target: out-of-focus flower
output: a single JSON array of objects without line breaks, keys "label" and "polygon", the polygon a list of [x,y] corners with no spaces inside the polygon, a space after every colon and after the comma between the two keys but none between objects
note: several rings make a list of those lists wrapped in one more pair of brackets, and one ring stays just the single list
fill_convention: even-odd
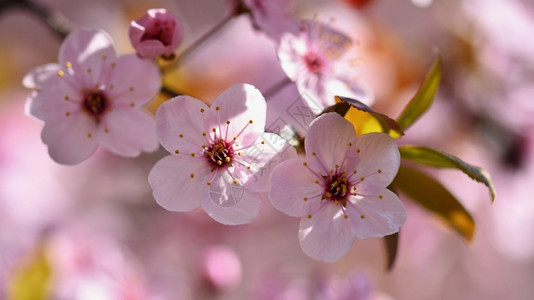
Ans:
[{"label": "out-of-focus flower", "polygon": [[139,19],[131,22],[129,29],[129,38],[138,55],[144,58],[155,58],[161,56],[169,59],[173,58],[175,49],[182,43],[183,37],[183,27],[181,21],[171,13],[164,9],[149,9],[146,14]]},{"label": "out-of-focus flower", "polygon": [[354,69],[359,61],[353,60],[345,55],[353,43],[351,39],[337,30],[315,21],[305,22],[299,35],[289,33],[282,35],[278,49],[278,57],[282,67],[288,77],[295,82],[300,92],[312,110],[317,114],[328,106],[335,103],[335,95],[350,97],[370,105],[374,99],[370,87],[355,75]]},{"label": "out-of-focus flower", "polygon": [[156,201],[165,208],[172,211],[189,211],[201,206],[213,218],[222,224],[241,224],[249,222],[258,214],[261,200],[254,193],[267,192],[270,170],[283,159],[295,156],[296,151],[277,135],[264,132],[266,113],[266,103],[260,92],[251,85],[239,84],[231,87],[218,97],[210,107],[196,99],[186,96],[179,96],[161,105],[156,114],[158,138],[165,149],[173,154],[160,160],[149,173],[149,182],[153,190]]},{"label": "out-of-focus flower", "polygon": [[242,274],[241,273],[241,264],[236,253],[229,247],[220,245],[209,248],[204,254],[203,268],[202,273],[203,277],[212,288],[218,291],[222,291],[230,289],[235,286],[240,282]]},{"label": "out-of-focus flower", "polygon": [[27,100],[27,113],[45,122],[41,136],[44,143],[48,145],[49,154],[58,163],[70,165],[79,163],[89,157],[99,145],[119,155],[130,157],[139,155],[141,151],[154,151],[158,146],[155,130],[155,119],[142,108],[158,91],[160,86],[160,76],[158,70],[151,62],[143,60],[134,55],[116,56],[110,37],[104,31],[79,29],[69,35],[61,46],[59,54],[59,64],[49,64],[38,67],[25,76],[23,83],[26,87],[35,89]]},{"label": "out-of-focus flower", "polygon": [[277,42],[283,34],[288,32],[293,34],[297,34],[299,30],[299,22],[288,15],[287,10],[289,0],[239,0],[234,2],[237,12],[238,14],[242,8],[246,11],[250,11],[252,24],[257,29],[264,32]]},{"label": "out-of-focus flower", "polygon": [[406,220],[406,210],[396,195],[387,188],[395,176],[400,164],[400,155],[394,140],[382,133],[371,133],[356,137],[354,127],[346,120],[335,113],[328,113],[318,118],[311,124],[308,135],[305,141],[306,159],[296,158],[282,163],[273,170],[269,197],[274,207],[291,216],[301,217],[299,235],[301,247],[305,253],[315,259],[330,262],[340,259],[350,248],[355,238],[381,237],[397,232]]}]

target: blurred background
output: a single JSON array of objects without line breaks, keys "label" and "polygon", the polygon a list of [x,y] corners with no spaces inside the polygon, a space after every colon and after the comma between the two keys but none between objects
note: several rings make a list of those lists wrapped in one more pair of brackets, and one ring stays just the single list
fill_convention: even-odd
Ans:
[{"label": "blurred background", "polygon": [[[531,191],[534,173],[534,2],[527,0],[304,0],[291,2],[287,12],[299,19],[317,18],[359,41],[360,77],[368,82],[377,96],[373,108],[395,118],[414,93],[438,51],[443,61],[443,75],[437,98],[427,114],[406,132],[399,144],[414,143],[446,151],[490,171],[498,195],[492,206],[487,189],[457,171],[433,172],[473,215],[477,226],[473,240],[468,243],[424,209],[403,198],[408,211],[407,224],[401,229],[397,262],[392,271],[386,272],[385,250],[380,239],[356,240],[348,255],[330,265],[312,260],[301,251],[298,241],[298,220],[274,210],[265,198],[259,217],[246,226],[226,226],[216,223],[201,210],[185,213],[169,213],[155,203],[146,176],[155,162],[167,154],[163,149],[132,159],[118,157],[102,149],[82,164],[68,168],[52,162],[40,138],[41,122],[24,114],[25,101],[30,91],[21,87],[22,76],[37,66],[56,61],[62,39],[44,23],[41,17],[16,1],[0,1],[0,299],[33,299],[40,288],[54,299],[493,299],[534,299],[534,199]],[[236,16],[172,70],[163,75],[165,86],[209,102],[233,83],[247,82],[265,91],[285,77],[278,62],[275,43],[252,26],[248,15]],[[68,25],[104,29],[113,37],[118,54],[133,52],[127,36],[129,22],[142,16],[148,8],[163,7],[180,17],[186,30],[181,51],[230,14],[232,3],[228,0],[166,1],[100,0],[34,0],[51,11],[55,19]],[[303,133],[312,117],[299,100],[295,87],[290,85],[267,99],[269,108],[267,127],[275,130],[287,122]],[[147,107],[153,112],[166,97],[160,96]]]}]

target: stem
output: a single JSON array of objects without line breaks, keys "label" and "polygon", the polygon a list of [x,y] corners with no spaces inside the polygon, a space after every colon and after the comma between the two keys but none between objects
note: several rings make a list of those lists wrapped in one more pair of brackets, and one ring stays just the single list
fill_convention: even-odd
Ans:
[{"label": "stem", "polygon": [[234,16],[234,14],[230,14],[219,22],[213,27],[190,45],[176,57],[174,61],[168,65],[164,66],[161,71],[167,71],[173,68],[182,60],[190,54],[194,50],[217,32],[224,27],[224,25],[230,21]]},{"label": "stem", "polygon": [[292,82],[288,77],[285,77],[284,79],[278,82],[266,90],[263,94],[264,98],[266,99],[271,97],[275,95],[282,90],[283,87]]},{"label": "stem", "polygon": [[0,5],[0,13],[7,9],[17,7],[25,9],[33,13],[37,16],[55,33],[63,40],[69,33],[74,27],[72,23],[61,13],[56,11],[52,12],[46,7],[40,4],[34,2],[30,0],[9,0],[3,1]]}]

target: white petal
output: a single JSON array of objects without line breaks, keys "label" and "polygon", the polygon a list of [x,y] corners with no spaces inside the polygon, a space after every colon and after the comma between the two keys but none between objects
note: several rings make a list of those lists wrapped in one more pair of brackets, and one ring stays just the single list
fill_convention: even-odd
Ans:
[{"label": "white petal", "polygon": [[56,122],[47,122],[44,127],[41,136],[44,143],[48,145],[48,150],[51,157],[57,162],[61,164],[72,165],[80,163],[87,158],[93,153],[97,146],[95,121],[90,117],[85,114],[80,114],[67,117],[63,120]]},{"label": "white petal", "polygon": [[305,140],[306,158],[311,168],[325,175],[331,170],[335,170],[337,165],[343,169],[351,169],[352,166],[345,167],[345,164],[350,161],[349,158],[354,149],[354,142],[356,135],[353,125],[348,121],[336,113],[328,113],[319,117],[312,122],[307,136]]},{"label": "white petal", "polygon": [[[173,153],[177,150],[181,153],[188,154],[202,152],[202,145],[208,146],[207,138],[202,135],[203,132],[209,132],[204,125],[204,121],[207,117],[206,113],[209,107],[200,101],[188,96],[180,96],[169,100],[160,105],[156,113],[157,134],[161,144],[169,152]],[[200,113],[202,109],[205,113]]]},{"label": "white petal", "polygon": [[404,225],[407,215],[406,209],[395,194],[387,189],[383,189],[379,194],[375,196],[363,197],[359,196],[351,199],[347,202],[346,212],[349,217],[353,233],[359,238],[381,237],[395,233]]},{"label": "white petal", "polygon": [[330,203],[309,218],[307,217],[302,217],[300,222],[299,233],[300,244],[302,249],[306,254],[315,259],[327,262],[333,262],[338,260],[346,254],[353,244],[354,239],[354,235],[351,230],[350,224],[341,211],[340,206]]},{"label": "white petal", "polygon": [[101,84],[98,79],[102,77],[106,69],[115,61],[116,57],[111,38],[105,31],[99,30],[79,28],[69,34],[61,46],[59,53],[59,58],[60,66],[65,69],[68,63],[74,72],[78,82],[83,84],[86,87],[92,86],[97,83]]},{"label": "white petal", "polygon": [[50,63],[37,67],[24,76],[22,83],[27,88],[36,89],[42,87],[44,83],[54,76],[57,76],[57,72],[60,70],[60,66],[55,63]]},{"label": "white petal", "polygon": [[209,170],[207,164],[203,160],[180,155],[172,155],[164,158],[157,162],[149,173],[149,183],[153,190],[154,197],[158,204],[164,208],[171,211],[190,211],[200,206],[201,188],[206,184],[202,179]]},{"label": "white petal", "polygon": [[236,161],[234,175],[241,180],[247,189],[256,192],[266,192],[269,188],[269,178],[272,170],[280,163],[286,160],[297,156],[295,148],[290,145],[286,141],[276,134],[270,133],[263,133],[254,144],[240,152],[242,154],[234,156]]},{"label": "white petal", "polygon": [[209,195],[201,199],[201,204],[206,213],[215,220],[223,224],[232,225],[244,224],[249,222],[256,217],[259,211],[261,203],[259,196],[250,192],[240,184],[235,184],[232,179],[224,169],[219,169],[217,176],[211,183],[208,187]]},{"label": "white petal", "polygon": [[156,124],[154,118],[147,112],[139,108],[125,107],[127,108],[117,109],[106,113],[99,127],[98,141],[104,147],[121,156],[133,157],[139,155],[141,151],[151,152],[156,150],[159,145],[156,135]]},{"label": "white petal", "polygon": [[220,120],[220,125],[224,127],[223,131],[226,131],[226,122],[230,121],[228,128],[228,141],[234,137],[238,137],[237,142],[240,147],[244,148],[249,146],[256,141],[260,134],[264,132],[266,116],[266,103],[262,94],[254,86],[246,84],[237,84],[224,91],[215,101],[211,106],[212,113],[215,108],[215,115],[209,119],[216,128]]},{"label": "white petal", "polygon": [[272,205],[279,210],[291,216],[300,217],[315,213],[325,202],[321,198],[324,192],[322,184],[322,179],[318,185],[315,180],[321,180],[316,176],[311,171],[303,165],[304,159],[296,158],[285,161],[272,170],[269,197]]},{"label": "white petal", "polygon": [[156,66],[152,61],[140,58],[134,54],[120,56],[117,60],[116,65],[113,71],[113,75],[108,84],[113,84],[113,88],[110,92],[110,96],[114,104],[124,104],[129,105],[133,103],[137,106],[141,106],[149,102],[159,92],[161,84],[160,74]]},{"label": "white petal", "polygon": [[394,140],[386,134],[382,133],[368,133],[357,137],[355,144],[352,148],[356,150],[356,156],[353,156],[356,167],[357,173],[359,177],[366,177],[362,184],[371,183],[375,185],[380,185],[385,188],[390,184],[396,175],[400,164],[400,154]]}]

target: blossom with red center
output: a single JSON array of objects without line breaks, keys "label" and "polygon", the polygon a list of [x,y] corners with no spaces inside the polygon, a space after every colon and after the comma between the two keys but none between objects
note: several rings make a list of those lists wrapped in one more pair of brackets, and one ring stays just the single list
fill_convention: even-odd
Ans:
[{"label": "blossom with red center", "polygon": [[306,158],[297,158],[288,160],[280,164],[273,170],[269,195],[272,204],[281,211],[291,216],[301,217],[299,235],[301,247],[305,253],[315,259],[330,262],[340,259],[350,248],[355,238],[381,237],[397,232],[406,220],[406,210],[396,195],[386,188],[394,179],[400,164],[400,155],[394,140],[384,133],[372,133],[356,136],[353,125],[336,113],[327,113],[312,122],[305,142]]},{"label": "blossom with red center", "polygon": [[172,211],[190,211],[200,206],[215,220],[224,224],[241,224],[249,222],[257,215],[260,205],[260,200],[257,194],[268,191],[270,169],[285,159],[295,156],[297,151],[276,135],[264,132],[266,113],[266,103],[260,92],[251,85],[239,84],[231,87],[221,94],[210,107],[196,99],[186,96],[180,96],[163,103],[156,113],[157,132],[161,145],[172,154],[162,159],[154,166],[149,175],[149,182],[153,190],[154,197],[161,206]]},{"label": "blossom with red center", "polygon": [[49,155],[58,163],[70,165],[80,163],[91,155],[99,145],[119,155],[130,157],[139,155],[141,151],[154,151],[158,147],[154,118],[141,108],[156,95],[160,87],[160,73],[151,62],[143,60],[134,55],[116,56],[110,37],[104,31],[79,29],[70,34],[61,45],[59,56],[59,64],[49,64],[38,67],[25,76],[23,83],[26,87],[35,89],[27,100],[27,113],[45,122],[41,137],[44,143],[48,145]]},{"label": "blossom with red center", "polygon": [[368,104],[373,103],[373,94],[367,84],[357,77],[354,69],[356,60],[348,58],[348,51],[354,44],[351,39],[344,34],[328,26],[314,21],[304,23],[299,34],[286,33],[281,37],[278,49],[278,56],[283,70],[290,79],[295,82],[300,93],[305,95],[304,99],[315,113],[319,113],[325,108],[335,103],[335,95],[353,98]]},{"label": "blossom with red center", "polygon": [[175,49],[182,43],[183,37],[183,27],[181,21],[171,13],[164,9],[150,9],[144,16],[137,20],[131,22],[129,29],[129,37],[133,46],[139,55],[144,58],[155,58],[161,56],[165,58],[173,58]]}]

